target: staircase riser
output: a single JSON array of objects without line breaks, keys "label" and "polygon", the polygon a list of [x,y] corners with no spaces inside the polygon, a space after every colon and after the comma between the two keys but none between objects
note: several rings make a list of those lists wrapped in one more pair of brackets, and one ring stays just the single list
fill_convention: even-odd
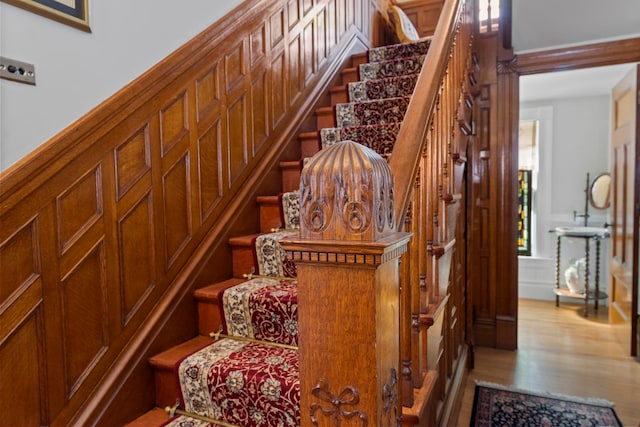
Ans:
[{"label": "staircase riser", "polygon": [[349,102],[349,99],[348,92],[345,87],[343,90],[341,85],[341,90],[335,90],[331,91],[331,104],[334,105],[340,103],[344,103]]},{"label": "staircase riser", "polygon": [[365,63],[369,61],[367,52],[363,52],[358,54],[354,54],[351,58],[352,62],[352,67],[356,67],[361,64]]},{"label": "staircase riser", "polygon": [[271,232],[271,230],[280,226],[281,219],[280,218],[280,208],[278,204],[272,204],[260,203],[260,233],[267,233]]},{"label": "staircase riser", "polygon": [[345,85],[351,82],[359,81],[358,80],[359,78],[358,73],[357,66],[356,68],[344,70],[341,75],[342,80],[342,84]]},{"label": "staircase riser", "polygon": [[157,369],[156,367],[154,376],[155,382],[156,406],[163,408],[175,405],[176,399],[179,394],[177,387],[175,373],[173,370]]},{"label": "staircase riser", "polygon": [[298,191],[300,186],[300,181],[301,171],[300,166],[295,168],[290,168],[282,169],[282,178],[283,192]]},{"label": "staircase riser", "polygon": [[333,108],[324,108],[316,111],[316,119],[317,129],[329,127],[335,127],[336,125],[334,112]]},{"label": "staircase riser", "polygon": [[234,277],[238,278],[242,278],[244,274],[249,274],[254,266],[254,257],[250,246],[237,246],[232,248],[233,269],[233,273]]},{"label": "staircase riser", "polygon": [[320,149],[320,143],[317,134],[313,138],[309,137],[300,139],[301,149],[301,155],[303,159],[309,157],[311,157],[317,153]]},{"label": "staircase riser", "polygon": [[198,320],[199,334],[202,335],[207,336],[212,332],[218,331],[219,327],[223,324],[220,307],[217,302],[210,302],[198,301]]}]

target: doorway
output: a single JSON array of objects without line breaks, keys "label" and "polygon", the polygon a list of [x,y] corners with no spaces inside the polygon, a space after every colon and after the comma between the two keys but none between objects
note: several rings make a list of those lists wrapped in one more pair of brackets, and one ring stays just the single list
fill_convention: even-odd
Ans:
[{"label": "doorway", "polygon": [[[535,121],[537,128],[537,163],[532,175],[532,203],[531,256],[519,256],[518,292],[521,298],[548,300],[549,306],[553,307],[556,270],[560,270],[560,280],[564,286],[564,273],[570,262],[584,257],[584,241],[580,239],[572,244],[571,239],[563,239],[562,262],[558,267],[556,263],[556,235],[550,231],[558,226],[583,225],[587,193],[586,173],[591,181],[599,174],[610,170],[609,152],[611,127],[611,90],[633,65],[625,64],[612,66],[521,76],[520,81],[520,120]],[[600,262],[600,289],[608,293],[610,241],[606,239],[602,242]],[[610,209],[602,210],[589,209],[588,225],[601,227],[610,222]],[[593,268],[590,276],[593,281]]]}]

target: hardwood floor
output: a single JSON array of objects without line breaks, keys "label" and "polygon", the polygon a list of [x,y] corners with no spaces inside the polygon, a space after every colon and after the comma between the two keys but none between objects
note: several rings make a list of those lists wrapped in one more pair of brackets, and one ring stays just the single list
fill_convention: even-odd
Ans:
[{"label": "hardwood floor", "polygon": [[621,333],[621,327],[609,324],[606,307],[601,307],[597,315],[591,307],[588,319],[582,316],[582,304],[561,302],[560,307],[556,307],[553,301],[519,300],[518,347],[517,352],[476,347],[475,367],[469,374],[465,387],[462,404],[456,426],[468,426],[473,402],[475,380],[487,381],[524,388],[578,396],[603,398],[615,403],[615,410],[624,426],[640,426],[640,361],[630,357],[617,336]]}]

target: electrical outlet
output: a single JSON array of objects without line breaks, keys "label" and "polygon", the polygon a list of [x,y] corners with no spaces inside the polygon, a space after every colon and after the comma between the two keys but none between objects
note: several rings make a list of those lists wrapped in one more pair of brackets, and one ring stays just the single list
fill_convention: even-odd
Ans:
[{"label": "electrical outlet", "polygon": [[0,56],[0,78],[2,78],[14,81],[35,85],[35,72],[34,65],[27,63],[3,57]]}]

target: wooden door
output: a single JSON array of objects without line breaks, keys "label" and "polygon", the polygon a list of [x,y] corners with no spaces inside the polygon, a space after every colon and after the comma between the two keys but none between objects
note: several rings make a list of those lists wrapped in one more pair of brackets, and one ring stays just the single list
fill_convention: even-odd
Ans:
[{"label": "wooden door", "polygon": [[638,220],[640,213],[640,177],[637,155],[638,151],[639,110],[638,105],[640,98],[638,93],[640,74],[640,66],[636,65],[614,88],[612,94],[612,138],[611,151],[612,173],[612,210],[613,228],[612,232],[610,269],[611,273],[610,302],[609,316],[610,322],[622,326],[625,347],[629,344],[629,353],[634,356],[638,355]]}]

